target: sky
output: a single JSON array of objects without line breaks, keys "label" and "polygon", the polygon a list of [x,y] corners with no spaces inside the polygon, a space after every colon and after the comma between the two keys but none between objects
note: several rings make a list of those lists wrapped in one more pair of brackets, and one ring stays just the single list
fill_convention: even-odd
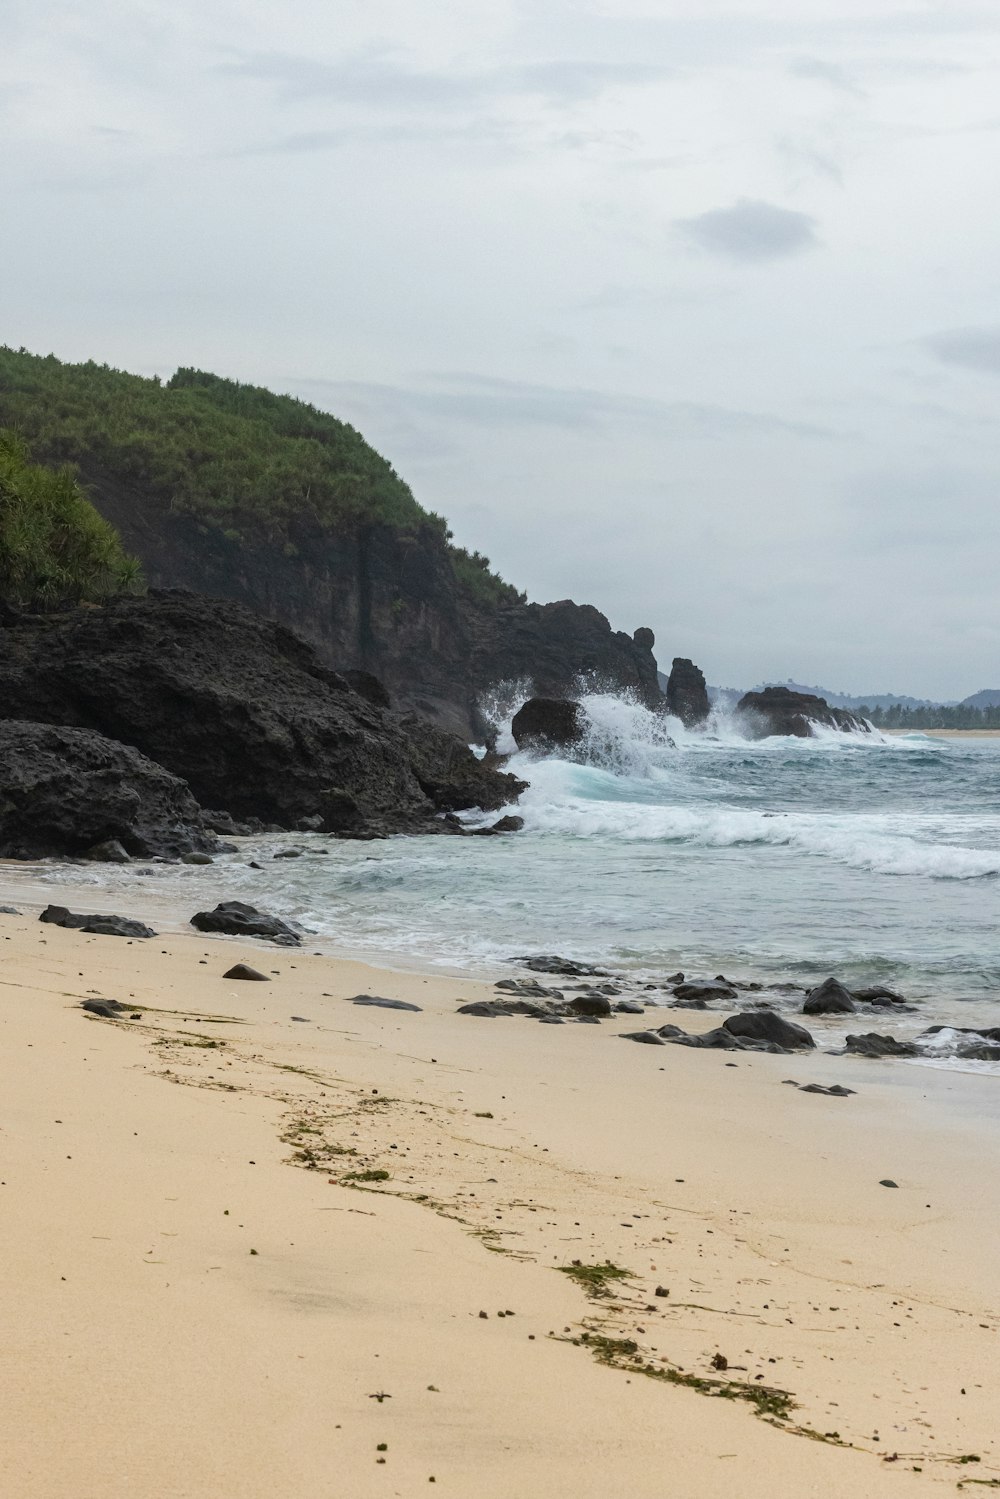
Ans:
[{"label": "sky", "polygon": [[0,0],[0,200],[3,215],[0,342],[153,375],[187,364],[298,395],[354,424],[466,544],[539,602],[568,597],[598,605],[618,629],[654,628],[660,664],[688,655],[722,686],[792,678],[837,690],[954,698],[1000,683],[998,536],[1000,349],[1000,22],[995,7],[949,0],[482,0],[476,6],[383,0]]}]

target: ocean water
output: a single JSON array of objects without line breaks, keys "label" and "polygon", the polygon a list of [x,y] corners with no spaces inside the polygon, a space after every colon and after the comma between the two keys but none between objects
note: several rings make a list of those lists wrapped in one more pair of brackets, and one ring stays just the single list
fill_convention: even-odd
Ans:
[{"label": "ocean water", "polygon": [[[531,783],[515,810],[526,819],[521,835],[492,838],[423,837],[356,843],[294,833],[242,841],[239,851],[207,867],[36,866],[23,877],[50,899],[61,884],[99,886],[103,905],[137,912],[166,904],[180,917],[222,898],[240,898],[293,919],[311,933],[311,946],[489,978],[511,973],[510,960],[524,954],[559,953],[652,984],[679,970],[691,977],[725,976],[765,984],[812,984],[832,973],[850,986],[884,983],[918,1005],[915,1016],[861,1016],[819,1024],[834,1043],[849,1028],[913,1035],[931,1023],[959,1026],[1000,1025],[1000,741],[821,733],[817,738],[748,741],[723,717],[696,733],[620,698],[593,694],[583,700],[591,727],[579,761],[514,754],[509,767]],[[928,1061],[953,1062],[953,1035],[928,1045]],[[299,858],[274,860],[275,851],[301,849]],[[501,726],[500,747],[513,749],[508,726]],[[971,1070],[994,1070],[990,1063],[961,1062]],[[802,998],[776,1001],[793,1009]]]}]

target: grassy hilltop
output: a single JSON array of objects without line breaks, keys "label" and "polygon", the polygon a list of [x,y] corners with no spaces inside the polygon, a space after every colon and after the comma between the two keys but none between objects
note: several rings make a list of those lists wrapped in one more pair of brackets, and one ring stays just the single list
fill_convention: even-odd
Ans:
[{"label": "grassy hilltop", "polygon": [[186,516],[232,543],[263,543],[294,558],[303,533],[341,534],[380,524],[406,531],[434,530],[446,544],[457,588],[479,604],[514,602],[521,595],[492,572],[487,558],[454,546],[444,518],[423,509],[389,463],[351,426],[299,400],[192,369],[180,369],[167,381],[136,376],[91,362],[76,365],[0,345],[0,428],[12,429],[26,441],[36,462],[52,465],[76,464],[84,479],[105,478],[156,499],[169,513]]}]

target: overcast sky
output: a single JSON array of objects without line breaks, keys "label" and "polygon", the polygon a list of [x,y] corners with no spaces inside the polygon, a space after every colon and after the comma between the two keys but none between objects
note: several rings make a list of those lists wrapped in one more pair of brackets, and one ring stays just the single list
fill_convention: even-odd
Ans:
[{"label": "overcast sky", "polygon": [[0,342],[152,374],[188,364],[295,393],[355,424],[394,464],[422,501],[536,600],[571,597],[598,605],[618,628],[653,627],[661,663],[688,654],[720,685],[790,677],[838,689],[955,697],[1000,683],[998,556],[1000,341],[1000,21],[995,6],[937,0],[488,0],[469,5],[368,0],[0,0],[0,199],[3,215]]}]

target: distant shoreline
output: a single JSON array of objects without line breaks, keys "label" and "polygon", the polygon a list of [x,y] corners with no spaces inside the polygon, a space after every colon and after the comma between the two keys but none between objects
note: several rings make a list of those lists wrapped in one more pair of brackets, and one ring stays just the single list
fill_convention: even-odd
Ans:
[{"label": "distant shoreline", "polygon": [[949,729],[939,728],[917,729],[899,727],[895,728],[887,728],[880,729],[882,733],[899,736],[916,733],[931,737],[950,739],[962,739],[966,738],[977,739],[989,739],[1000,737],[1000,729]]}]

